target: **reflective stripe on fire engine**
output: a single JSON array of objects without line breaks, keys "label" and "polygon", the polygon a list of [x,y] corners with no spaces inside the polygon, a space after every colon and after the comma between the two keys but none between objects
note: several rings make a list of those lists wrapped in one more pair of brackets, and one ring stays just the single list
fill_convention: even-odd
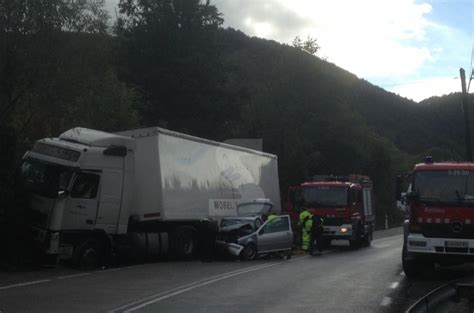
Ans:
[{"label": "reflective stripe on fire engine", "polygon": [[[443,219],[439,218],[424,218],[418,217],[417,220],[418,223],[425,223],[432,224],[430,223],[443,224],[441,223],[447,224],[451,223],[451,220],[448,218]],[[458,220],[465,223],[463,224],[471,224],[471,219],[466,219],[464,220]]]}]

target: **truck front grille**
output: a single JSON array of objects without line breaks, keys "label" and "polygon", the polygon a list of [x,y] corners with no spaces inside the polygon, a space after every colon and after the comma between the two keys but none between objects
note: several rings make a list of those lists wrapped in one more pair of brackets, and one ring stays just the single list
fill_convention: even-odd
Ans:
[{"label": "truck front grille", "polygon": [[451,224],[421,224],[422,232],[425,237],[436,238],[457,238],[474,239],[474,225],[468,224],[464,224],[462,231],[458,232],[454,232]]},{"label": "truck front grille", "polygon": [[344,224],[344,219],[339,217],[334,218],[326,217],[323,216],[324,222],[324,226],[339,226],[343,224]]}]

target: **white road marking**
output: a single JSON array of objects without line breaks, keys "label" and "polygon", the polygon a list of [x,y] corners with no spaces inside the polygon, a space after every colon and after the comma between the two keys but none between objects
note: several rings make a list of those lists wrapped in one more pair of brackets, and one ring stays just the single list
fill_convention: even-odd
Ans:
[{"label": "white road marking", "polygon": [[393,282],[390,286],[391,289],[395,289],[399,286],[399,282]]},{"label": "white road marking", "polygon": [[[127,308],[128,307],[142,303],[144,301],[152,299],[171,292],[197,284],[204,282],[208,281],[207,280],[216,278],[233,273],[237,273],[251,268],[258,268],[262,266],[262,264],[259,265],[251,267],[243,268],[233,271],[221,274],[205,279],[186,284],[175,288],[158,293],[141,299],[127,304],[112,310],[108,312],[112,313],[117,312]],[[287,262],[290,262],[299,259],[299,258],[295,259],[292,259]],[[264,265],[267,264],[271,264],[269,263],[265,263]]]},{"label": "white road marking", "polygon": [[113,272],[122,270],[122,268],[109,268],[111,269],[107,269],[99,270],[95,271],[95,273],[102,273]]},{"label": "white road marking", "polygon": [[209,280],[199,284],[182,289],[176,291],[146,302],[134,307],[124,311],[124,313],[129,313],[145,307],[150,305],[164,300],[175,296],[189,291],[198,288],[223,280],[250,272],[269,267],[274,266],[280,263],[274,263],[264,266],[260,266],[260,267],[247,270],[227,275],[214,279]]},{"label": "white road marking", "polygon": [[299,257],[291,259],[287,261],[274,263],[266,263],[255,266],[245,268],[221,274],[202,280],[186,284],[182,286],[161,292],[133,302],[127,304],[113,310],[109,311],[110,313],[121,312],[132,312],[136,310],[144,307],[153,303],[158,302],[163,300],[180,294],[191,290],[197,288],[201,287],[229,278],[239,275],[254,271],[265,268],[277,265],[291,262],[303,259],[308,257],[306,256],[304,257]]},{"label": "white road marking", "polygon": [[371,245],[375,248],[388,248],[392,246],[388,244],[381,244],[379,245]]},{"label": "white road marking", "polygon": [[14,288],[20,287],[37,284],[48,282],[52,281],[50,279],[46,279],[44,280],[31,281],[29,282],[21,283],[10,285],[0,287],[0,290],[4,290]]},{"label": "white road marking", "polygon": [[92,274],[88,272],[85,273],[75,274],[72,275],[60,276],[56,278],[60,280],[62,279],[66,279],[71,278],[84,276]]},{"label": "white road marking", "polygon": [[392,298],[388,297],[384,297],[380,305],[383,306],[389,306],[391,304],[392,300]]}]

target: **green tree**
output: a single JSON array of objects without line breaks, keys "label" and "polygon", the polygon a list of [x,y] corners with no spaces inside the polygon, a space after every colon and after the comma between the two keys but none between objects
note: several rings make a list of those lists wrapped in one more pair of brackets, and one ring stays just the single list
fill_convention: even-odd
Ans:
[{"label": "green tree", "polygon": [[293,47],[297,48],[308,53],[312,55],[317,55],[318,51],[319,53],[320,47],[318,43],[317,44],[317,39],[314,38],[309,36],[303,41],[298,35],[294,38],[292,43]]}]

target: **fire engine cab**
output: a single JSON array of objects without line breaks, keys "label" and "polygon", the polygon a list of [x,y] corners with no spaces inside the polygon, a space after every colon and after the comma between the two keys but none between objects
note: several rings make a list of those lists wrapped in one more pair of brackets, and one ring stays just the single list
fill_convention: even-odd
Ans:
[{"label": "fire engine cab", "polygon": [[312,214],[323,218],[324,232],[323,237],[328,245],[332,239],[338,239],[349,240],[351,247],[358,247],[362,245],[369,246],[371,243],[375,220],[375,210],[374,206],[372,182],[368,176],[356,175],[353,174],[346,177],[342,177],[323,175],[317,175],[311,181],[303,183],[298,186],[290,187],[289,194],[288,210],[293,221],[297,222],[300,214],[303,207],[308,209]]},{"label": "fire engine cab", "polygon": [[[469,257],[474,256],[474,163],[462,162],[450,162],[434,163],[431,157],[427,157],[425,163],[416,164],[412,173],[406,176],[409,186],[403,201],[406,202],[406,219],[404,223],[404,239],[402,257],[403,268],[407,276],[417,276],[422,269],[428,269],[436,263],[443,264],[457,264],[469,261]],[[399,176],[397,187],[397,197],[401,199],[401,183],[403,179]]]}]

